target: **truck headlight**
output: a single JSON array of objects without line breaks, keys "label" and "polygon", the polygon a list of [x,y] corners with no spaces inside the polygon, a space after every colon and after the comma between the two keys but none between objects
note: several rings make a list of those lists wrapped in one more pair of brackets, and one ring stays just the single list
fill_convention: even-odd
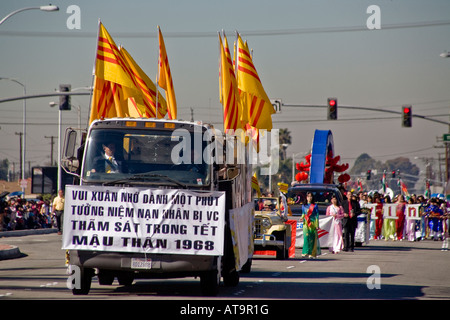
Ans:
[{"label": "truck headlight", "polygon": [[270,219],[266,218],[263,218],[262,220],[262,224],[263,228],[265,228],[266,229],[271,227],[271,223]]}]

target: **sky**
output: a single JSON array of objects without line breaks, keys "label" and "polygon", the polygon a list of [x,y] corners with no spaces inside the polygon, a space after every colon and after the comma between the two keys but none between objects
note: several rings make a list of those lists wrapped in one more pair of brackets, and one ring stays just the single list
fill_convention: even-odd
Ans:
[{"label": "sky", "polygon": [[[411,104],[413,113],[448,122],[450,118],[450,58],[441,58],[440,54],[450,49],[450,1],[446,0],[314,0],[231,0],[107,1],[68,0],[51,2],[60,8],[59,12],[26,11],[16,14],[0,25],[0,77],[13,78],[25,85],[27,94],[51,93],[62,84],[70,84],[73,89],[92,85],[92,73],[95,59],[98,21],[102,22],[117,44],[124,46],[151,79],[156,79],[158,52],[157,25],[163,33],[178,103],[178,119],[190,120],[192,107],[194,119],[212,123],[219,129],[222,125],[222,107],[219,101],[218,68],[219,56],[217,32],[224,30],[231,44],[237,30],[253,51],[253,60],[267,94],[272,99],[281,99],[284,105],[325,105],[328,97],[337,97],[338,105],[375,108],[400,112],[403,104]],[[325,108],[286,107],[273,116],[273,128],[288,128],[292,136],[292,144],[287,151],[288,156],[308,153],[316,129],[333,131],[335,153],[351,165],[360,154],[367,153],[376,160],[383,161],[402,156],[409,158],[423,169],[427,159],[445,158],[444,149],[437,148],[437,138],[450,131],[448,125],[413,117],[412,128],[402,128],[400,115],[359,110],[338,109],[338,121],[328,121]],[[49,165],[50,159],[50,137],[58,134],[58,110],[49,106],[52,101],[58,102],[58,97],[27,99],[26,160],[32,166]],[[19,137],[16,133],[22,131],[23,101],[0,103],[0,159],[7,158],[19,167]],[[72,96],[73,111],[63,111],[63,128],[77,125],[79,107],[83,126],[87,124],[89,112],[89,96]],[[0,19],[16,9],[49,4],[41,1],[14,0],[0,2]],[[0,99],[23,95],[23,87],[11,81],[0,79]],[[368,22],[380,22],[380,29],[368,29]],[[372,4],[380,8],[378,17],[368,9]],[[72,5],[79,7],[79,16],[67,10]],[[71,29],[74,21],[79,21],[79,29]],[[435,160],[434,169],[439,170]]]}]

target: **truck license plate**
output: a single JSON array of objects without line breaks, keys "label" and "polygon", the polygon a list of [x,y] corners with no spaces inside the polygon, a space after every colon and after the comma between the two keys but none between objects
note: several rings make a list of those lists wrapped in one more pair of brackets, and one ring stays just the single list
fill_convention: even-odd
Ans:
[{"label": "truck license plate", "polygon": [[151,269],[152,264],[152,260],[151,259],[137,258],[132,258],[131,261],[131,268],[134,269]]}]

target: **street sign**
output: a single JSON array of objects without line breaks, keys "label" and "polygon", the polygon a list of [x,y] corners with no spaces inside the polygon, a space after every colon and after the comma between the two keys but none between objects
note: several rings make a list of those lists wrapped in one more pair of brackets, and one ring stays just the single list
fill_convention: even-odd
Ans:
[{"label": "street sign", "polygon": [[28,183],[27,179],[20,179],[19,184],[20,182],[20,187],[24,189],[26,189],[28,184]]},{"label": "street sign", "polygon": [[443,141],[446,142],[450,142],[450,134],[443,134]]},{"label": "street sign", "polygon": [[276,112],[277,113],[281,113],[282,100],[280,99],[270,99],[271,102]]}]

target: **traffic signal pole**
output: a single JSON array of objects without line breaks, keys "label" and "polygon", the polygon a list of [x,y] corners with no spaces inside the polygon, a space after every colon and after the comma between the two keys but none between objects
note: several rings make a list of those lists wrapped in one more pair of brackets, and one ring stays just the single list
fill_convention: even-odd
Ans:
[{"label": "traffic signal pole", "polygon": [[[360,110],[371,111],[389,113],[400,115],[404,114],[403,113],[402,111],[396,111],[377,108],[368,107],[352,106],[345,106],[339,105],[340,110],[341,109]],[[283,102],[282,107],[290,107],[311,108],[328,108],[328,105],[314,105],[292,104],[284,104]],[[420,118],[426,120],[438,123],[444,124],[448,126],[450,126],[450,122],[448,122],[441,120],[434,119],[426,116],[416,114],[412,114],[412,117]],[[1,99],[0,102],[2,102]]]},{"label": "traffic signal pole", "polygon": [[0,98],[0,103],[14,101],[25,99],[41,98],[48,97],[74,95],[91,95],[91,90],[88,92],[76,92],[70,91],[69,93],[65,92],[56,92],[39,94],[27,95],[12,97],[1,99]]}]

